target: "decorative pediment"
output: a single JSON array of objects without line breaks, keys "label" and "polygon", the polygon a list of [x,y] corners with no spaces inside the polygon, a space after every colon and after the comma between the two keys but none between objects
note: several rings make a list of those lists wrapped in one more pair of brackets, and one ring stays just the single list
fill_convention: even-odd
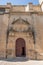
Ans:
[{"label": "decorative pediment", "polygon": [[20,17],[19,18],[15,20],[14,18],[14,22],[13,20],[12,24],[25,24],[29,25],[29,22],[28,21],[23,19]]},{"label": "decorative pediment", "polygon": [[28,31],[30,28],[31,27],[29,22],[28,21],[23,19],[21,17],[19,18],[18,19],[13,21],[11,25],[12,25],[12,27],[13,31],[24,32]]},{"label": "decorative pediment", "polygon": [[16,19],[18,20],[13,21],[12,25],[13,23],[13,29],[16,31],[21,31],[21,32],[25,30],[26,31],[28,29],[29,23],[25,20],[20,17],[21,18]]}]

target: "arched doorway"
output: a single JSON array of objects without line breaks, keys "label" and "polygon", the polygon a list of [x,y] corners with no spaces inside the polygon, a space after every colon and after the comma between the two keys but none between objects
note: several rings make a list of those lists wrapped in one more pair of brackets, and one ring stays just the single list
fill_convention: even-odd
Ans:
[{"label": "arched doorway", "polygon": [[16,51],[15,49],[16,53],[16,57],[25,57],[26,55],[26,49],[25,40],[21,38],[18,38],[16,41]]}]

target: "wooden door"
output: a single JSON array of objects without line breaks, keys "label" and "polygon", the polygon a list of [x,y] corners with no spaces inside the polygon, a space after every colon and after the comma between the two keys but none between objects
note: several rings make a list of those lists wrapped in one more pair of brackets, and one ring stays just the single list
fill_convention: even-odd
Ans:
[{"label": "wooden door", "polygon": [[25,50],[25,40],[21,38],[18,38],[16,41],[16,57],[21,57],[26,55]]}]

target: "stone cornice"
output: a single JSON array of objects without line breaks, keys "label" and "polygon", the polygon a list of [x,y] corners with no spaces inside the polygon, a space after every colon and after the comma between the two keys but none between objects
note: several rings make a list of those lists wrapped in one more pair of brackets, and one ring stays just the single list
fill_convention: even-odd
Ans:
[{"label": "stone cornice", "polygon": [[34,14],[38,14],[36,15],[40,14],[38,15],[43,15],[43,12],[11,12],[11,14],[24,14],[25,15],[26,14],[28,15],[31,14],[29,15]]},{"label": "stone cornice", "polygon": [[43,12],[3,12],[5,13],[0,13],[0,15],[7,14],[12,14],[15,15],[13,14],[18,15],[33,15],[31,14],[43,15]]}]

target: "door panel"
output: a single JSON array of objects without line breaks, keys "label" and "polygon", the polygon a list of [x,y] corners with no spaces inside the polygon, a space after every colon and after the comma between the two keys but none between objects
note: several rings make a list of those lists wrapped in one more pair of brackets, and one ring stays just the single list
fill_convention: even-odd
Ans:
[{"label": "door panel", "polygon": [[[16,40],[16,56],[19,57],[26,55],[25,54],[25,40],[21,38],[20,38]],[[23,48],[24,48],[24,49],[23,50]]]}]

